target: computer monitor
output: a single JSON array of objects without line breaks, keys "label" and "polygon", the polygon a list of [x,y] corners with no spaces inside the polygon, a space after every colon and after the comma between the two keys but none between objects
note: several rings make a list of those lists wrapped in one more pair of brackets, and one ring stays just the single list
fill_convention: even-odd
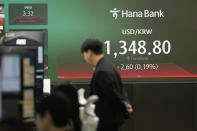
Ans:
[{"label": "computer monitor", "polygon": [[38,62],[38,55],[39,50],[37,47],[29,46],[0,46],[0,100],[0,118],[9,117],[14,117],[22,115],[21,116],[21,117],[26,119],[30,119],[34,118],[35,114],[34,108],[35,109],[36,94],[36,90],[37,84],[35,84],[36,80],[35,74],[36,66]]}]

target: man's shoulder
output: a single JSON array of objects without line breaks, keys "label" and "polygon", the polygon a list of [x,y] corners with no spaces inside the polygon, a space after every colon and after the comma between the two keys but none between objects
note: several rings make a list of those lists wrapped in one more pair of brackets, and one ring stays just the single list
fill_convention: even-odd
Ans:
[{"label": "man's shoulder", "polygon": [[99,65],[98,64],[97,70],[100,71],[100,70],[103,71],[107,70],[111,70],[116,67],[113,65],[113,63],[106,59],[103,59]]},{"label": "man's shoulder", "polygon": [[115,68],[114,66],[102,66],[98,67],[95,71],[95,75],[100,75],[98,76],[102,75],[106,77],[109,76],[113,77],[111,76],[117,76],[115,75],[119,73],[118,72]]},{"label": "man's shoulder", "polygon": [[95,70],[95,74],[99,74],[97,73],[101,74],[112,75],[114,75],[118,73],[118,71],[116,67],[115,67],[113,63],[106,59],[103,59],[96,68]]},{"label": "man's shoulder", "polygon": [[95,73],[99,73],[108,74],[111,72],[113,72],[113,66],[105,65],[101,65],[103,66],[99,66],[95,71]]}]

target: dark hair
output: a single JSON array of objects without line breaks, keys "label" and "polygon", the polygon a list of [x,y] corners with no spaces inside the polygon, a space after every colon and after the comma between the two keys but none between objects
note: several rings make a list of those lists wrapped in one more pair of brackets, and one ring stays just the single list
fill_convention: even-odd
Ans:
[{"label": "dark hair", "polygon": [[72,110],[72,114],[71,112],[72,115],[74,127],[75,131],[81,131],[81,122],[79,116],[79,106],[78,97],[77,90],[75,86],[69,83],[62,83],[58,85],[53,89],[52,94],[54,95],[61,96],[63,95],[68,97],[69,99],[70,97],[72,108],[71,106]]},{"label": "dark hair", "polygon": [[30,131],[32,130],[30,126],[22,121],[21,119],[15,118],[6,118],[0,121],[0,131],[16,131],[14,130],[19,131]]},{"label": "dark hair", "polygon": [[81,53],[86,52],[89,50],[90,50],[96,54],[102,54],[103,52],[103,44],[100,40],[96,39],[89,38],[91,39],[86,39],[83,43],[81,47]]},{"label": "dark hair", "polygon": [[72,118],[71,112],[72,112],[70,99],[69,99],[65,96],[64,98],[58,97],[54,95],[50,95],[40,100],[36,109],[36,112],[42,116],[43,117],[47,112],[51,115],[53,122],[56,127],[61,127],[65,126],[69,123]]}]

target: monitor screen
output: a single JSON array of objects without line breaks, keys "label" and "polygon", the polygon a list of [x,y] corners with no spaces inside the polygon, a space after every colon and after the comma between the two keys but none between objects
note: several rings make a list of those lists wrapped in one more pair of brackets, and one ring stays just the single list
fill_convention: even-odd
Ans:
[{"label": "monitor screen", "polygon": [[[0,46],[0,97],[1,97],[2,93],[5,97],[1,98],[0,99],[0,104],[3,108],[0,109],[0,119],[1,117],[1,110],[3,113],[3,117],[12,116],[16,114],[18,115],[21,113],[22,117],[28,119],[28,120],[33,118],[34,116],[35,110],[35,90],[38,86],[35,83],[35,71],[37,63],[36,61],[39,57],[37,55],[38,51],[37,47],[27,46]],[[14,95],[13,99],[6,99],[12,97],[13,93]],[[10,101],[10,106],[7,102],[9,103]]]},{"label": "monitor screen", "polygon": [[[104,56],[108,59],[116,66],[119,71],[122,78],[123,82],[168,82],[197,81],[197,61],[194,56],[197,56],[197,38],[195,35],[197,30],[196,21],[197,23],[196,10],[194,6],[196,2],[187,3],[188,6],[185,6],[185,2],[181,1],[171,1],[169,0],[161,2],[154,2],[150,0],[146,1],[146,0],[141,1],[135,0],[113,1],[113,3],[105,0],[99,0],[101,1],[88,3],[88,1],[83,2],[89,4],[81,4],[76,11],[71,9],[69,11],[79,15],[75,16],[67,21],[71,23],[60,27],[64,30],[64,34],[60,35],[56,35],[58,43],[52,40],[51,46],[55,49],[49,53],[49,65],[54,66],[52,71],[49,66],[49,71],[54,73],[57,68],[57,75],[58,79],[54,77],[55,81],[60,80],[64,80],[76,82],[87,82],[89,83],[92,76],[93,70],[85,61],[80,51],[81,45],[86,38],[97,38],[104,42]],[[60,20],[66,20],[67,16],[61,15]],[[98,5],[102,5],[102,9],[98,6]],[[58,26],[54,28],[57,30]],[[52,63],[58,63],[56,65]]]},{"label": "monitor screen", "polygon": [[9,24],[12,25],[46,25],[48,22],[48,13],[47,4],[9,4]]},{"label": "monitor screen", "polygon": [[21,70],[20,55],[14,54],[8,54],[6,55],[0,55],[0,59],[1,63],[0,68],[0,89],[3,93],[7,93],[20,92],[21,90]]}]

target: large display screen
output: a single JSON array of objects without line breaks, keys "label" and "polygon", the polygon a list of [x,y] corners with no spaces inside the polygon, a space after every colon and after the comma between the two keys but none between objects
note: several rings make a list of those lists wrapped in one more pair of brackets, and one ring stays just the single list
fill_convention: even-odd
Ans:
[{"label": "large display screen", "polygon": [[[196,22],[197,24],[196,1],[189,1],[192,3],[185,2],[181,2],[177,0],[173,1],[168,0],[164,1],[144,0],[140,1],[136,0],[111,1],[101,0],[102,1],[88,3],[88,8],[86,4],[77,5],[77,9],[72,12],[73,19],[67,19],[76,25],[64,25],[67,27],[72,26],[74,31],[66,32],[64,36],[68,37],[65,44],[59,48],[57,60],[58,62],[58,78],[77,81],[89,81],[92,76],[93,70],[83,59],[82,54],[80,54],[80,46],[85,38],[97,38],[103,41],[104,45],[104,53],[106,58],[113,62],[118,69],[124,82],[137,81],[177,81],[188,80],[188,81],[197,79],[197,58],[196,60],[197,52],[197,39],[196,35],[197,29]],[[76,38],[71,40],[69,37]]]},{"label": "large display screen", "polygon": [[48,13],[47,4],[9,4],[9,24],[12,25],[46,25],[48,22]]}]

